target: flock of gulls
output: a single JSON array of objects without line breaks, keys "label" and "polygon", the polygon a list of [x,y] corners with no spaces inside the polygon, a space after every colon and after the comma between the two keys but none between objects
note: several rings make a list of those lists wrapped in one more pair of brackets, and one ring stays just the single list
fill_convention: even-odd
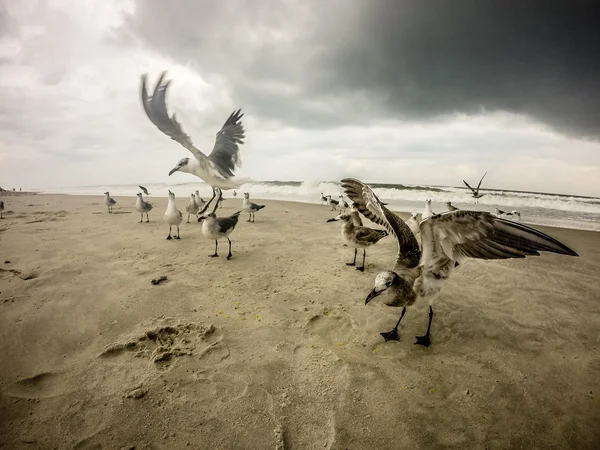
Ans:
[{"label": "flock of gulls", "polygon": [[[335,199],[321,192],[321,203],[329,205],[333,211],[340,207],[345,210],[327,222],[341,221],[341,236],[345,245],[354,249],[354,260],[347,264],[362,272],[365,270],[366,248],[375,245],[391,233],[397,243],[397,256],[388,269],[375,276],[373,288],[366,297],[365,304],[377,299],[389,306],[402,308],[399,319],[392,330],[380,333],[386,341],[400,339],[398,328],[407,308],[413,305],[422,297],[429,300],[427,331],[421,336],[417,336],[416,344],[429,346],[431,325],[433,314],[433,302],[454,270],[459,270],[460,262],[466,258],[485,259],[503,259],[539,256],[542,251],[577,257],[577,252],[546,234],[507,217],[521,217],[517,210],[507,213],[496,208],[496,214],[457,208],[448,202],[446,211],[438,214],[432,211],[431,200],[427,200],[421,218],[415,212],[405,221],[388,209],[369,186],[357,179],[345,178],[340,181],[344,194]],[[222,190],[238,189],[250,180],[237,178],[234,173],[241,163],[239,146],[245,138],[241,110],[233,111],[217,134],[212,151],[208,156],[194,146],[191,139],[183,130],[175,115],[170,116],[167,110],[166,97],[170,81],[166,81],[163,72],[150,95],[146,87],[147,75],[141,77],[141,99],[146,115],[159,130],[191,152],[194,158],[182,158],[169,173],[184,172],[198,176],[212,188],[212,198],[206,202],[197,193],[192,193],[186,209],[188,223],[192,215],[202,224],[202,234],[208,239],[215,240],[215,250],[211,257],[218,257],[218,240],[227,239],[229,246],[227,260],[232,256],[230,235],[234,230],[243,211],[249,214],[248,221],[254,223],[254,215],[265,206],[250,202],[249,194],[245,192],[241,210],[229,216],[218,217],[216,211],[223,199]],[[164,220],[169,226],[168,239],[179,239],[179,227],[184,218],[175,203],[175,196],[170,190]],[[147,223],[153,206],[142,197],[149,192],[141,185],[135,205],[142,223],[145,214]],[[474,190],[464,179],[476,203],[483,195],[480,190],[485,173]],[[116,202],[106,191],[105,202],[110,214]],[[364,226],[360,215],[383,228],[377,229]],[[363,249],[362,263],[357,266],[358,249]],[[177,236],[172,236],[174,226],[177,232]]]}]

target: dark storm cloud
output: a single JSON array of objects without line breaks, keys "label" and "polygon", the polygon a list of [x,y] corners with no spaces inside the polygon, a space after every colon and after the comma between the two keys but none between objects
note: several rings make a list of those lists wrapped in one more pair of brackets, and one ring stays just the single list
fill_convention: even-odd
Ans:
[{"label": "dark storm cloud", "polygon": [[122,31],[123,36],[135,35],[148,45],[181,62],[191,63],[202,73],[221,73],[230,80],[235,100],[253,107],[255,113],[297,125],[326,127],[338,123],[362,123],[384,117],[428,120],[456,112],[477,113],[483,110],[502,110],[530,115],[562,132],[577,136],[598,137],[600,133],[600,106],[596,93],[600,91],[600,28],[596,18],[600,16],[600,5],[593,1],[414,1],[380,0],[279,2],[231,1],[226,2],[141,0]]}]

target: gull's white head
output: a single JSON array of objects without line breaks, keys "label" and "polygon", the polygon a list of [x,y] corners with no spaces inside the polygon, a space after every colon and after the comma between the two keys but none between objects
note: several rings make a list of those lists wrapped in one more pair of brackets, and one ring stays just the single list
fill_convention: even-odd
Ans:
[{"label": "gull's white head", "polygon": [[168,192],[168,196],[170,200],[174,200],[175,198],[175,194],[169,190]]},{"label": "gull's white head", "polygon": [[431,205],[431,199],[426,199],[425,201],[426,205]]},{"label": "gull's white head", "polygon": [[419,213],[413,212],[411,214],[411,218],[416,219],[418,214]]},{"label": "gull's white head", "polygon": [[169,172],[169,176],[178,171],[179,171],[187,173],[192,173],[192,169],[190,165],[190,158],[186,157],[181,159],[173,169]]},{"label": "gull's white head", "polygon": [[109,192],[107,192],[103,193],[107,196],[109,196]]},{"label": "gull's white head", "polygon": [[191,192],[190,197],[195,199],[195,195],[196,194],[192,193]]},{"label": "gull's white head", "polygon": [[344,222],[350,221],[351,219],[351,214],[347,213],[342,213],[335,217],[327,220],[327,223],[336,221],[341,220]]},{"label": "gull's white head", "polygon": [[249,199],[249,193],[244,193],[244,197],[245,199]]},{"label": "gull's white head", "polygon": [[397,274],[391,271],[386,271],[378,274],[375,279],[374,283],[374,287],[365,300],[365,304],[367,304],[376,297],[390,288],[395,281],[399,278]]},{"label": "gull's white head", "polygon": [[142,195],[144,194],[140,193],[137,193],[137,197],[142,198]]},{"label": "gull's white head", "polygon": [[451,203],[452,202],[447,202],[446,204],[448,208],[451,206],[452,206]]}]

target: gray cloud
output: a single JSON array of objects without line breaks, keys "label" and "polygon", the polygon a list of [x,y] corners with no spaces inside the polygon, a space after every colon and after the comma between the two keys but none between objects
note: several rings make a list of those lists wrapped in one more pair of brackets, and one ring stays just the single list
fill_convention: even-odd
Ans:
[{"label": "gray cloud", "polygon": [[175,1],[145,0],[137,2],[135,11],[125,23],[124,29],[151,47],[182,62],[191,63],[204,73],[212,72],[227,74],[236,100],[255,109],[255,113],[304,126],[325,127],[341,123],[369,123],[382,117],[415,120],[431,120],[457,112],[476,114],[484,108],[488,111],[501,110],[528,115],[562,132],[578,136],[595,137],[600,136],[600,106],[594,93],[600,91],[600,59],[596,57],[600,42],[600,29],[595,18],[600,15],[600,4],[589,1],[568,2],[548,1],[499,2],[490,0],[424,2],[391,0],[372,1],[274,2],[230,1],[218,5],[210,1]]}]

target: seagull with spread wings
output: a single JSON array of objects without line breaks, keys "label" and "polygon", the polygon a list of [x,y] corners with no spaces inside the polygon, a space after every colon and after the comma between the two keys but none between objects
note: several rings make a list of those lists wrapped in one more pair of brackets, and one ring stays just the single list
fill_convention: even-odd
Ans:
[{"label": "seagull with spread wings", "polygon": [[[239,150],[239,144],[243,144],[244,130],[241,120],[243,114],[239,109],[231,114],[217,133],[214,146],[212,152],[207,156],[193,145],[192,140],[183,130],[175,115],[169,116],[166,105],[166,95],[171,81],[165,81],[166,72],[163,72],[157,82],[152,95],[149,95],[146,86],[147,74],[143,74],[141,78],[141,98],[144,109],[148,117],[159,130],[191,152],[194,158],[182,158],[169,173],[169,176],[178,171],[192,174],[202,179],[213,188],[213,197],[198,214],[204,213],[210,203],[218,195],[221,199],[223,189],[227,190],[238,188],[249,180],[235,177],[234,170],[242,165]],[[213,212],[219,204],[217,199]]]},{"label": "seagull with spread wings", "polygon": [[476,189],[474,189],[464,180],[463,179],[463,183],[470,189],[472,193],[472,197],[475,198],[475,203],[477,204],[479,198],[480,198],[487,194],[480,194],[479,191],[482,181],[487,174],[487,171],[481,179]]},{"label": "seagull with spread wings", "polygon": [[355,203],[358,210],[369,220],[384,227],[395,236],[398,244],[398,256],[393,270],[379,273],[375,279],[374,287],[366,298],[366,304],[386,291],[384,301],[388,306],[403,307],[399,320],[391,331],[381,333],[385,340],[399,340],[398,327],[406,311],[406,307],[414,304],[419,297],[429,298],[429,319],[427,331],[424,336],[417,336],[416,344],[430,346],[430,331],[433,314],[432,301],[440,291],[456,265],[462,258],[493,259],[524,258],[528,256],[539,256],[540,250],[571,256],[579,256],[576,252],[552,237],[530,227],[497,217],[488,212],[461,210],[436,214],[420,222],[421,248],[408,225],[383,205],[369,187],[357,179],[346,178],[341,182],[347,196]]}]

